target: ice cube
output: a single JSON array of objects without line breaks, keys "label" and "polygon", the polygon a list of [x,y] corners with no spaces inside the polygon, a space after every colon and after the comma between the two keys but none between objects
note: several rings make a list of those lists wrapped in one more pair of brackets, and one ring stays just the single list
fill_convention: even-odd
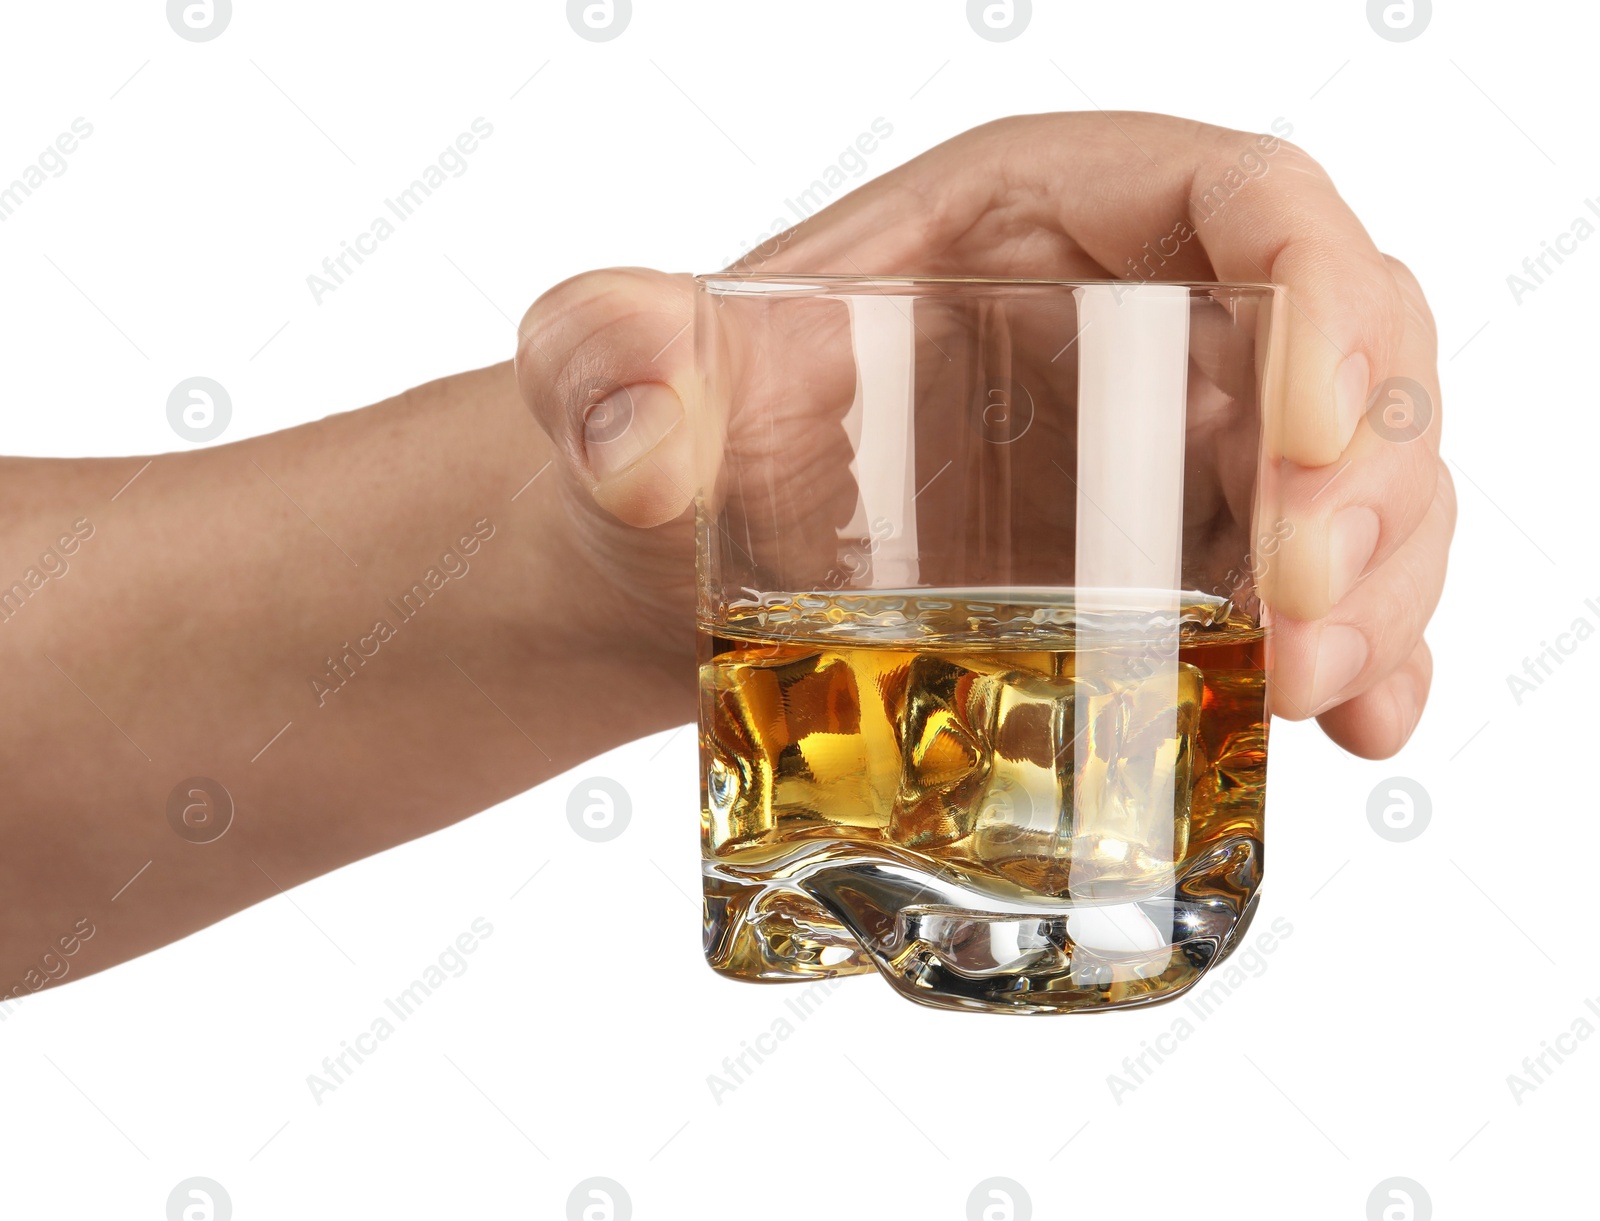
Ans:
[{"label": "ice cube", "polygon": [[970,834],[981,798],[987,786],[995,684],[992,679],[962,664],[958,657],[940,654],[917,654],[904,671],[904,685],[895,712],[901,740],[899,790],[895,799],[889,834],[896,843],[925,851],[949,845]]}]

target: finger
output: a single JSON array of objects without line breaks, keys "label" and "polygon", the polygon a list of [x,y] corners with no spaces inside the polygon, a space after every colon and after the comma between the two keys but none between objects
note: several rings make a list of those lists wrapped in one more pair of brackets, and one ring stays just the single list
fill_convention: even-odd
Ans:
[{"label": "finger", "polygon": [[688,335],[694,296],[692,277],[638,268],[620,268],[585,273],[559,284],[540,297],[524,316],[515,364],[519,388],[536,419],[554,441],[570,473],[589,490],[599,507],[632,526],[653,526],[678,518],[692,501],[694,486],[690,416],[694,409],[695,385],[692,341]]},{"label": "finger", "polygon": [[1279,492],[1290,529],[1271,568],[1263,575],[1264,594],[1275,610],[1294,619],[1313,620],[1325,617],[1363,574],[1380,565],[1410,537],[1434,503],[1441,464],[1437,458],[1441,425],[1436,359],[1436,332],[1425,299],[1411,274],[1397,261],[1389,260],[1406,306],[1403,328],[1392,364],[1407,380],[1391,384],[1392,396],[1379,396],[1337,463],[1315,468],[1290,465],[1278,471]]},{"label": "finger", "polygon": [[[766,586],[773,581],[786,588],[838,587],[852,571],[835,563],[857,508],[877,500],[857,481],[857,462],[863,456],[849,432],[848,417],[857,399],[858,381],[872,379],[870,353],[857,348],[851,322],[861,303],[802,292],[796,295],[714,278],[702,288],[695,345],[704,356],[701,466],[697,472],[705,521],[730,545],[721,578],[729,588]],[[905,306],[876,299],[870,304],[888,307],[898,321]],[[902,437],[893,445],[897,454],[906,448]],[[865,536],[870,522],[856,522]]]},{"label": "finger", "polygon": [[1383,258],[1326,173],[1307,154],[1280,138],[1291,129],[1280,121],[1272,134],[1253,135],[1160,115],[1096,112],[1020,116],[979,127],[901,166],[785,234],[761,270],[894,273],[979,271],[995,275],[1270,281],[1286,289],[1282,342],[1286,408],[1273,435],[1284,457],[1316,467],[1335,460],[1354,433],[1373,387],[1389,376],[1403,320],[1402,298]]},{"label": "finger", "polygon": [[1453,485],[1442,463],[1433,502],[1419,527],[1386,561],[1360,582],[1327,618],[1311,622],[1282,618],[1275,621],[1270,694],[1273,714],[1296,720],[1323,714],[1378,687],[1412,655],[1442,591],[1449,540],[1454,528],[1456,505]]},{"label": "finger", "polygon": [[1399,667],[1370,689],[1318,717],[1318,723],[1330,738],[1354,754],[1371,759],[1387,758],[1404,746],[1418,724],[1430,690],[1433,667],[1431,651],[1425,641],[1419,639],[1410,655]]}]

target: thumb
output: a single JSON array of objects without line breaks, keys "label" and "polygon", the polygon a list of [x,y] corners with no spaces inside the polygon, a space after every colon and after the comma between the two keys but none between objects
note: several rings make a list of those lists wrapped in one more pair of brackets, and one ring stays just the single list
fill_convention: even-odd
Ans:
[{"label": "thumb", "polygon": [[694,304],[693,278],[641,268],[616,268],[583,273],[551,288],[530,307],[521,323],[515,366],[519,391],[570,472],[604,510],[628,525],[649,528],[675,519],[694,501],[691,413],[697,408],[691,324]]}]

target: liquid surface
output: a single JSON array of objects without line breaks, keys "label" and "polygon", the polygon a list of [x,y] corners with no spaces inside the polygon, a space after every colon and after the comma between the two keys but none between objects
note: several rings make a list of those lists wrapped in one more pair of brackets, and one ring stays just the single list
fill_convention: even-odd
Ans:
[{"label": "liquid surface", "polygon": [[751,598],[700,630],[701,741],[708,959],[720,970],[751,979],[805,978],[877,968],[916,1000],[967,1008],[1020,1007],[1060,1010],[1156,998],[1185,988],[1238,931],[1259,877],[1265,751],[1264,633],[1222,601],[1131,592],[1070,602],[1057,591],[918,591],[861,595]]}]

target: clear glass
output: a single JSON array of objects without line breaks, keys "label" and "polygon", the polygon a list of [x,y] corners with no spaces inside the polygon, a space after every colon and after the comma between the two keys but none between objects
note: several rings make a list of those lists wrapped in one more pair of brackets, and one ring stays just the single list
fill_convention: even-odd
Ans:
[{"label": "clear glass", "polygon": [[1251,919],[1262,874],[1267,622],[1256,588],[1287,527],[1276,508],[1268,424],[1278,373],[1268,337],[1278,298],[1272,286],[713,274],[699,278],[695,337],[706,410],[697,444],[700,733],[706,958],[716,970],[743,981],[797,981],[877,971],[908,999],[947,1009],[1053,1014],[1151,1003],[1179,995],[1231,951]]}]

